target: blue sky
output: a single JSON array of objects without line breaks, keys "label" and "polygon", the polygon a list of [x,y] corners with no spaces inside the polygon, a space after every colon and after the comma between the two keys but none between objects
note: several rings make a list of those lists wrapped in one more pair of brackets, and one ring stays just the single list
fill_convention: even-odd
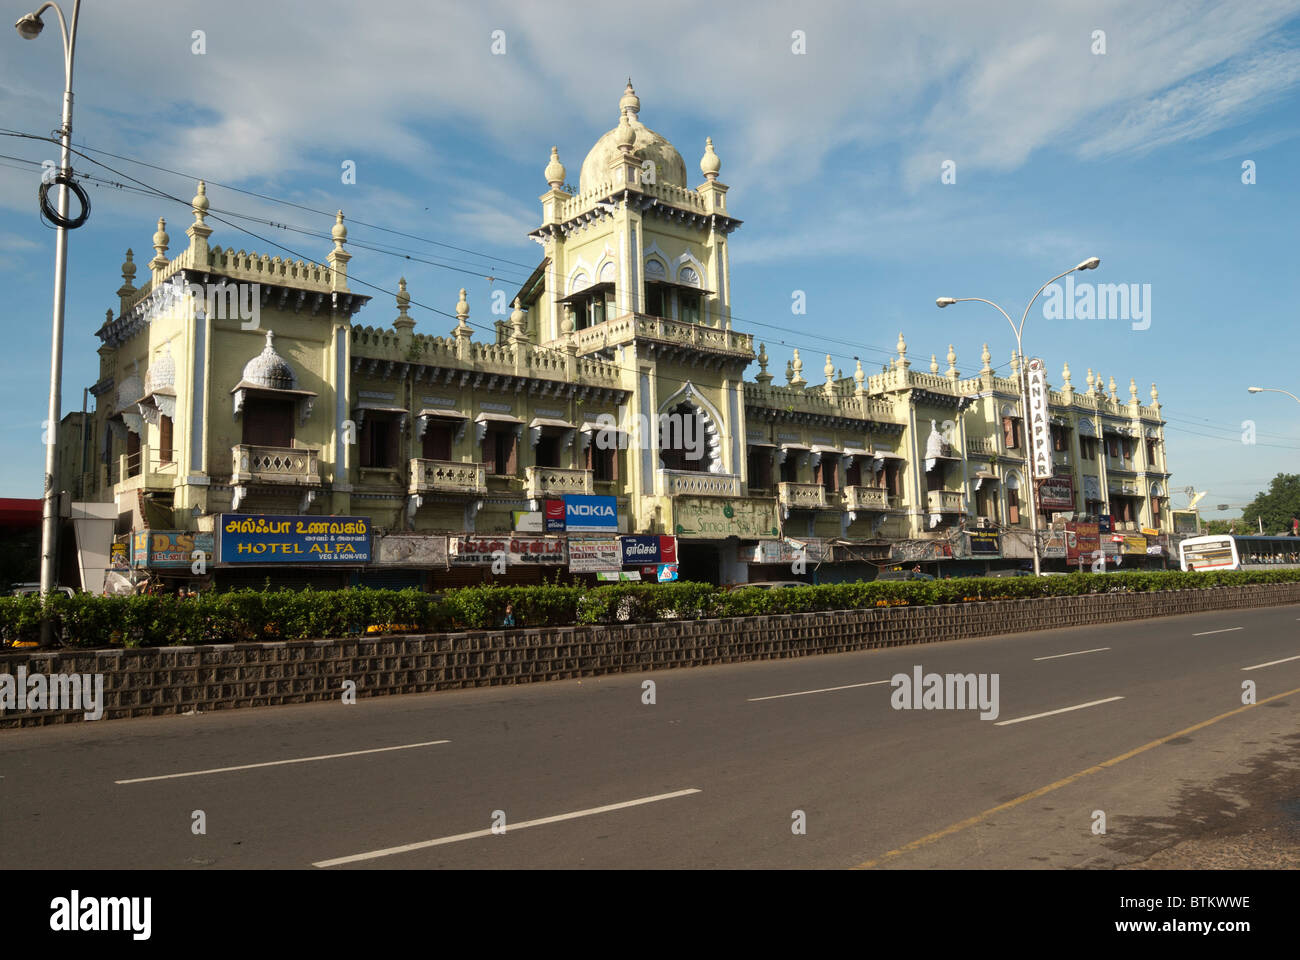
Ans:
[{"label": "blue sky", "polygon": [[[877,372],[902,330],[919,367],[953,343],[962,374],[977,372],[982,342],[1004,368],[1014,343],[1006,321],[981,303],[936,310],[935,296],[989,297],[1017,316],[1040,283],[1091,255],[1103,263],[1086,281],[1151,285],[1150,327],[1136,331],[1128,320],[1047,320],[1036,306],[1026,327],[1026,350],[1045,358],[1055,386],[1066,361],[1080,390],[1088,368],[1115,379],[1124,400],[1133,376],[1145,403],[1153,380],[1165,407],[1175,507],[1186,485],[1210,492],[1201,505],[1245,504],[1279,471],[1300,472],[1300,407],[1280,394],[1247,395],[1249,384],[1300,390],[1295,354],[1295,230],[1300,204],[1300,3],[928,2],[708,5],[666,2],[624,13],[602,4],[316,3],[311,16],[248,0],[208,3],[89,2],[82,13],[76,74],[75,142],[186,174],[185,178],[94,152],[102,163],[187,202],[202,175],[214,210],[265,239],[214,221],[213,244],[323,260],[335,208],[349,216],[352,288],[376,296],[358,322],[386,325],[396,314],[389,292],[405,274],[414,300],[451,314],[461,285],[469,290],[473,322],[491,325],[490,292],[515,289],[541,254],[524,233],[536,225],[552,143],[575,183],[585,152],[617,119],[617,101],[630,74],[642,102],[640,119],[678,146],[694,185],[706,135],[714,138],[732,213],[746,221],[732,239],[734,324],[766,341],[779,380],[793,346],[802,352],[805,378],[820,380],[826,352],[848,374],[855,355]],[[0,381],[0,496],[39,496],[47,389],[54,233],[36,219],[37,162],[57,156],[47,144],[0,135],[0,279],[7,293],[5,376]],[[64,410],[75,409],[97,375],[96,330],[116,298],[124,249],[132,247],[143,276],[157,217],[166,216],[175,255],[191,218],[186,204],[102,184],[91,186],[92,218],[70,238]],[[51,15],[36,42],[0,33],[0,128],[44,135],[57,124],[62,80],[57,25]],[[415,306],[418,332],[447,333],[454,321]],[[78,159],[76,170],[135,186],[106,168]],[[806,292],[808,316],[791,315],[793,291]],[[297,208],[221,188],[218,183],[292,202]],[[343,161],[356,162],[356,184],[341,183]],[[1244,420],[1254,420],[1258,442],[1242,443]],[[955,183],[941,182],[944,161],[955,163]],[[1243,162],[1254,163],[1256,183],[1242,183]],[[10,22],[27,8],[8,2]]]}]

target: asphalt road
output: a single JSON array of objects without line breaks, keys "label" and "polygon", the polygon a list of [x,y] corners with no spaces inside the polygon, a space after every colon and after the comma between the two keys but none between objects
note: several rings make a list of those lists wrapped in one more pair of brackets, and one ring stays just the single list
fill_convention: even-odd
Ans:
[{"label": "asphalt road", "polygon": [[[0,868],[317,868],[321,870],[420,868],[820,868],[1249,866],[1300,866],[1300,605],[1165,618],[838,655],[422,695],[0,732]],[[896,710],[889,679],[919,665],[927,672],[998,674],[999,716],[985,721],[973,710]],[[1242,708],[1242,682],[1254,681],[1260,705]],[[647,679],[654,682],[654,704],[643,703]]]}]

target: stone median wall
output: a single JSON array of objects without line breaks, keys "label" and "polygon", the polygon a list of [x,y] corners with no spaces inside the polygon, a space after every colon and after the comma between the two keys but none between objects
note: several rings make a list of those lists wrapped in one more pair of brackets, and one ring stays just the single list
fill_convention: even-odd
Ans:
[{"label": "stone median wall", "polygon": [[[104,720],[338,699],[346,680],[354,681],[358,698],[767,659],[784,658],[1210,611],[1300,603],[1300,582],[1153,593],[1088,595],[931,606],[878,608],[717,620],[503,630],[353,639],[127,649],[0,653],[0,674],[16,675],[20,665],[30,674],[104,674]],[[83,711],[47,710],[0,713],[0,727],[28,726],[84,720]]]}]

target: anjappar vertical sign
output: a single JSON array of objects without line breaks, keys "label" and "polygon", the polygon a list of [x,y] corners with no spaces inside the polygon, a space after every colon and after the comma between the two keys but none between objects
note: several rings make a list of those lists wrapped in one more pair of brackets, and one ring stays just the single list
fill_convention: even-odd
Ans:
[{"label": "anjappar vertical sign", "polygon": [[1026,376],[1028,399],[1029,436],[1034,479],[1046,479],[1054,476],[1050,440],[1047,385],[1043,360],[1035,357],[1028,360]]}]

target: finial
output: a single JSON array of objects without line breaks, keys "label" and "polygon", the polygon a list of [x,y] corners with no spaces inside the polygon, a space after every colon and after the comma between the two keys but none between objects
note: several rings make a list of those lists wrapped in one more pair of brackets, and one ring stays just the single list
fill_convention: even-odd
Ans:
[{"label": "finial", "polygon": [[706,137],[706,145],[704,155],[700,162],[700,168],[707,180],[711,182],[717,179],[720,169],[720,160],[715,152],[711,137]]},{"label": "finial", "polygon": [[1065,385],[1070,385],[1071,381],[1071,371],[1068,362],[1065,362],[1063,366],[1062,376]]},{"label": "finial", "polygon": [[1151,383],[1151,387],[1150,394],[1153,405],[1159,405],[1159,396],[1155,383]]},{"label": "finial", "polygon": [[125,259],[121,267],[122,278],[126,287],[133,287],[133,280],[137,272],[137,268],[133,261],[133,252],[129,247],[125,255]]},{"label": "finial", "polygon": [[158,223],[158,227],[153,237],[153,245],[157,253],[158,258],[163,258],[168,248],[170,239],[165,229],[166,225],[165,218],[159,218]]},{"label": "finial", "polygon": [[787,361],[785,374],[787,379],[787,383],[792,385],[794,380],[794,371],[792,361]]},{"label": "finial", "polygon": [[614,140],[615,144],[623,155],[630,153],[635,143],[636,135],[628,120],[629,114],[625,113],[620,118],[619,125],[615,133]]},{"label": "finial", "polygon": [[1109,391],[1110,399],[1117,400],[1117,392],[1116,381],[1112,375],[1109,379]]},{"label": "finial", "polygon": [[469,315],[469,306],[467,300],[467,293],[465,288],[459,289],[459,299],[455,308],[456,315],[462,326]]},{"label": "finial", "polygon": [[561,322],[561,331],[562,335],[567,336],[573,333],[575,329],[575,325],[574,310],[572,304],[566,304],[565,306],[563,318]]},{"label": "finial", "polygon": [[902,332],[900,331],[896,345],[899,357],[899,359],[906,359],[907,346]]},{"label": "finial", "polygon": [[762,373],[766,373],[766,369],[769,361],[764,342],[760,342],[760,349],[757,356],[757,359]]},{"label": "finial", "polygon": [[987,373],[991,372],[991,355],[988,344],[984,343],[981,355],[982,367],[982,373]]},{"label": "finial", "polygon": [[402,276],[399,280],[399,289],[395,297],[396,302],[399,312],[399,316],[395,322],[409,321],[413,323],[408,316],[410,301],[410,296],[407,289],[407,280]]},{"label": "finial", "polygon": [[803,385],[806,381],[802,378],[801,373],[803,364],[798,350],[796,347],[793,351],[793,367],[794,377],[790,383],[795,386]]},{"label": "finial", "polygon": [[336,250],[341,250],[343,245],[347,239],[348,233],[344,223],[344,215],[342,210],[338,210],[336,217],[336,222],[331,231],[331,234]]},{"label": "finial", "polygon": [[955,366],[956,356],[954,346],[950,344],[947,356],[948,366],[946,374],[950,379],[955,379],[959,376],[959,372]]},{"label": "finial", "polygon": [[1130,398],[1130,403],[1138,403],[1138,390],[1136,384],[1135,379],[1131,377],[1129,386]]},{"label": "finial", "polygon": [[1086,382],[1087,386],[1087,393],[1091,395],[1095,394],[1095,379],[1094,372],[1090,366],[1087,370]]},{"label": "finial", "polygon": [[113,320],[113,310],[110,308],[106,310],[106,323],[111,324]]},{"label": "finial", "polygon": [[862,366],[861,360],[856,360],[856,369],[854,375],[854,379],[856,383],[855,392],[862,392],[864,386],[865,376]]},{"label": "finial", "polygon": [[619,102],[619,113],[625,116],[630,112],[634,116],[639,113],[640,101],[635,92],[632,83],[630,76],[629,78],[624,93]]},{"label": "finial", "polygon": [[520,340],[526,339],[525,325],[526,323],[526,312],[522,309],[520,299],[517,297],[514,302],[514,309],[510,316],[510,320],[513,330],[513,339]]},{"label": "finial", "polygon": [[833,382],[834,367],[831,355],[827,354],[823,371],[828,384]]},{"label": "finial", "polygon": [[196,194],[192,200],[192,209],[196,223],[202,224],[207,213],[210,205],[206,196],[205,181],[199,180],[197,186],[197,190]]},{"label": "finial", "polygon": [[274,334],[273,330],[268,329],[266,335],[266,340],[264,350],[274,352]]},{"label": "finial", "polygon": [[932,353],[930,364],[930,373],[937,375],[939,370],[939,364],[936,354]]},{"label": "finial", "polygon": [[545,169],[544,176],[549,185],[556,190],[562,189],[566,175],[566,169],[559,159],[557,146],[552,146],[550,160]]}]

